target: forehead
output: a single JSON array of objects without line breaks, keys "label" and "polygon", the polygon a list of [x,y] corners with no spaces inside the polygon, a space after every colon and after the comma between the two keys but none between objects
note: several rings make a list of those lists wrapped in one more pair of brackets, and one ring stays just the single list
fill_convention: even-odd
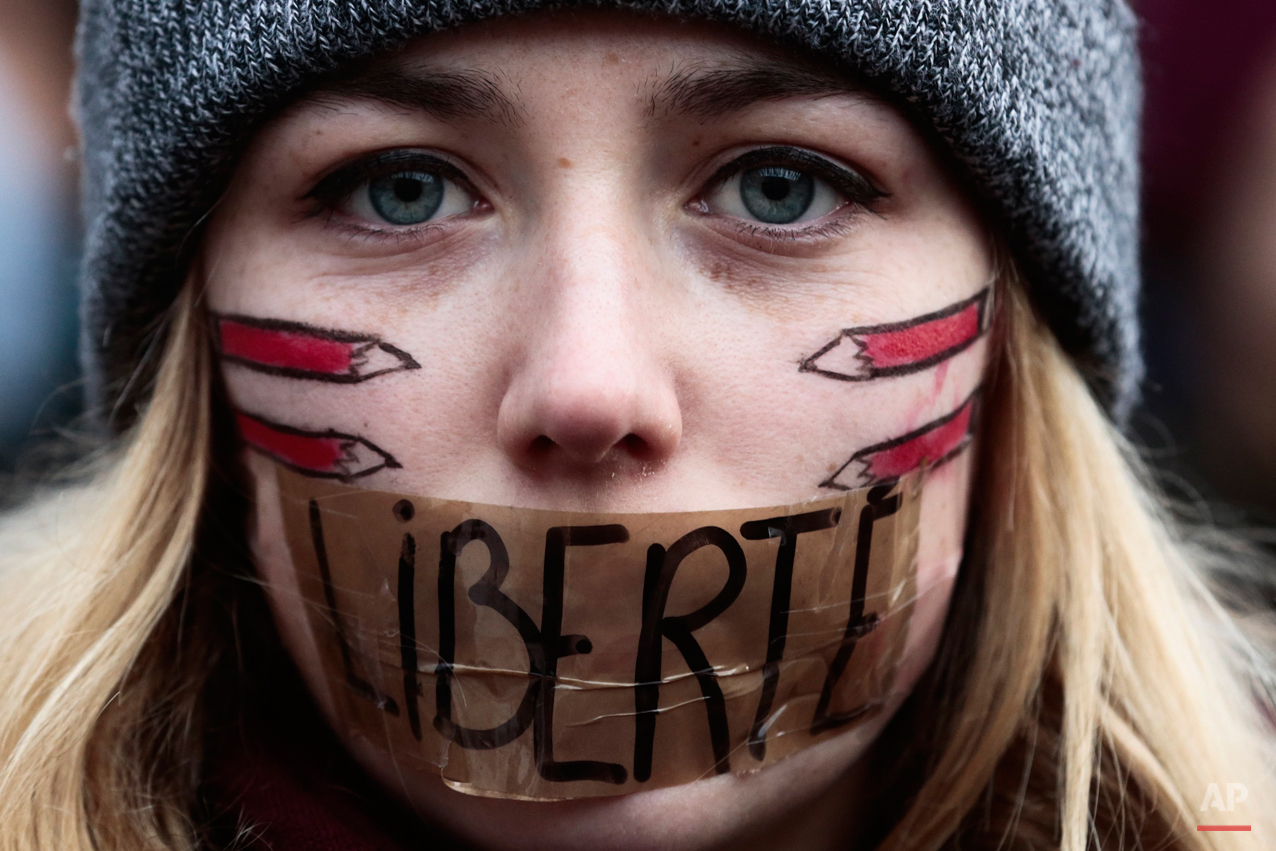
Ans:
[{"label": "forehead", "polygon": [[686,117],[710,118],[766,100],[844,96],[876,100],[862,82],[833,67],[727,26],[607,11],[549,12],[482,23],[416,40],[400,50],[352,68],[312,91],[303,103],[340,98],[370,99],[394,106],[428,111],[443,119],[478,119],[504,124],[518,124],[539,92],[552,91],[557,97],[585,87],[606,86],[649,118]]}]

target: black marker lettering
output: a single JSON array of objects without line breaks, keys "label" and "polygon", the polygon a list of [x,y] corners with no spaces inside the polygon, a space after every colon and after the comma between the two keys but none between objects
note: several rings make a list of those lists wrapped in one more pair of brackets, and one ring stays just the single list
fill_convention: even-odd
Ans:
[{"label": "black marker lettering", "polygon": [[900,494],[888,495],[897,483],[873,487],[869,492],[866,504],[860,513],[857,535],[855,560],[849,617],[840,646],[829,668],[814,715],[810,731],[813,735],[842,726],[863,715],[871,709],[872,705],[861,705],[843,713],[828,715],[828,708],[833,693],[848,664],[859,638],[871,631],[878,624],[876,615],[863,616],[874,523],[897,512],[902,504]]},{"label": "black marker lettering", "polygon": [[418,702],[420,687],[417,677],[418,657],[415,624],[415,571],[416,543],[413,535],[404,533],[398,569],[398,603],[401,661],[403,675],[405,707],[412,735],[420,742],[421,736]]},{"label": "black marker lettering", "polygon": [[[745,556],[739,544],[729,532],[718,527],[706,526],[684,535],[666,552],[659,544],[649,547],[643,594],[642,624],[635,670],[635,743],[634,774],[635,780],[646,781],[651,775],[655,731],[662,674],[662,637],[672,641],[696,676],[705,700],[716,773],[729,772],[729,732],[724,700],[715,672],[692,633],[722,614],[737,598],[745,583],[747,569]],[[687,556],[704,546],[715,546],[725,555],[729,573],[726,583],[714,599],[697,610],[683,616],[665,616],[664,611],[676,571]]]},{"label": "black marker lettering", "polygon": [[[500,747],[518,738],[532,723],[536,696],[540,681],[534,675],[545,667],[538,629],[522,609],[499,590],[509,570],[508,551],[496,530],[482,520],[472,519],[461,523],[453,531],[442,533],[438,587],[440,631],[439,642],[440,661],[436,668],[436,714],[433,724],[440,734],[467,749],[484,750]],[[454,591],[456,559],[467,544],[475,541],[483,543],[489,552],[490,565],[483,577],[469,589],[469,597],[475,604],[493,609],[517,629],[528,650],[532,679],[514,715],[502,724],[489,729],[474,729],[455,724],[452,720],[451,684],[455,662],[455,614]]]},{"label": "black marker lettering", "polygon": [[562,635],[563,596],[566,548],[570,546],[594,546],[628,542],[629,531],[622,525],[552,527],[547,531],[544,561],[541,632],[544,649],[543,686],[537,700],[534,734],[534,747],[539,774],[546,780],[561,782],[589,780],[623,785],[627,778],[626,768],[618,764],[589,760],[555,761],[553,751],[553,715],[558,659],[573,655],[591,653],[592,646],[588,638],[582,635]]},{"label": "black marker lettering", "polygon": [[[591,652],[592,646],[586,635],[561,635],[566,547],[591,546],[627,542],[630,533],[621,525],[554,527],[547,531],[544,563],[542,624],[539,628],[521,607],[499,590],[509,570],[508,551],[496,530],[481,520],[468,520],[442,536],[439,581],[440,632],[440,663],[437,669],[435,728],[443,735],[467,749],[492,749],[510,743],[534,725],[534,747],[538,771],[543,778],[557,783],[584,780],[623,784],[628,774],[622,765],[589,760],[555,761],[553,753],[553,707],[558,659]],[[454,591],[456,559],[466,544],[480,540],[489,548],[490,568],[468,591],[472,603],[494,610],[517,629],[529,655],[529,684],[515,714],[500,726],[485,730],[475,730],[455,724],[451,718],[451,673],[455,663],[455,624]]]},{"label": "black marker lettering", "polygon": [[321,513],[316,499],[310,499],[309,504],[309,517],[312,540],[327,605],[341,656],[348,685],[359,695],[392,715],[398,715],[398,706],[392,698],[377,693],[371,685],[354,672],[353,655],[346,636],[343,621],[337,607],[323,532]]},{"label": "black marker lettering", "polygon": [[777,554],[770,613],[766,662],[764,666],[762,689],[753,726],[749,738],[750,754],[760,762],[765,758],[767,731],[770,725],[769,718],[779,679],[779,664],[783,657],[786,644],[794,562],[798,536],[803,533],[816,531],[837,527],[842,510],[835,508],[820,511],[747,522],[741,526],[740,533],[747,540],[758,540],[775,537],[781,538]]}]

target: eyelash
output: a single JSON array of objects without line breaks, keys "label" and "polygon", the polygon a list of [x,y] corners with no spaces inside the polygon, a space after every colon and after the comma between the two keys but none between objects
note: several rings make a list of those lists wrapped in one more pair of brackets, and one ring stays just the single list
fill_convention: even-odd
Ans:
[{"label": "eyelash", "polygon": [[[372,155],[342,167],[322,178],[303,198],[315,204],[308,215],[325,215],[335,224],[334,215],[359,187],[376,178],[403,171],[418,171],[435,172],[459,185],[478,200],[481,196],[463,171],[445,159],[421,151],[400,149]],[[353,235],[406,243],[418,240],[422,235],[440,229],[438,222],[426,222],[418,225],[377,227],[366,224],[347,224],[343,222],[342,227]]]},{"label": "eyelash", "polygon": [[851,202],[866,206],[886,195],[860,174],[848,168],[837,165],[826,158],[803,149],[789,146],[772,146],[748,151],[718,169],[708,183],[710,189],[714,189],[738,172],[767,165],[794,166],[810,171],[826,181]]},{"label": "eyelash", "polygon": [[774,242],[797,242],[835,237],[844,234],[854,221],[854,212],[873,211],[875,203],[887,197],[888,193],[879,189],[861,174],[804,149],[790,146],[769,146],[748,151],[719,168],[709,180],[706,187],[689,206],[709,216],[705,198],[717,190],[731,178],[745,170],[765,166],[787,166],[810,172],[817,178],[825,181],[848,201],[844,208],[856,208],[850,215],[843,214],[833,219],[818,220],[804,227],[776,226],[736,219],[732,223],[733,230],[746,237]]},{"label": "eyelash", "polygon": [[739,234],[748,239],[770,243],[797,243],[814,241],[842,236],[850,230],[855,218],[854,213],[826,221],[820,221],[805,227],[788,227],[772,226],[740,220],[732,222],[731,227]]},{"label": "eyelash", "polygon": [[335,205],[344,200],[364,182],[395,172],[409,170],[435,171],[447,178],[456,181],[472,191],[471,183],[463,172],[446,160],[422,152],[410,150],[393,150],[370,156],[339,169],[323,178],[305,197],[326,205]]},{"label": "eyelash", "polygon": [[[888,196],[859,173],[806,150],[789,146],[771,146],[748,151],[719,168],[688,207],[710,216],[703,199],[732,177],[745,170],[769,165],[794,167],[811,173],[828,184],[846,199],[848,207],[872,211],[874,203]],[[310,214],[332,216],[360,186],[373,179],[399,171],[412,169],[435,172],[458,184],[477,198],[482,198],[463,171],[445,159],[415,150],[391,150],[356,161],[323,177],[303,198],[316,204]],[[842,215],[830,220],[820,220],[803,227],[775,226],[735,219],[731,226],[743,237],[771,241],[796,242],[834,237],[845,233],[855,216]],[[346,228],[354,235],[404,242],[418,240],[424,234],[439,228],[439,223],[427,222],[419,225],[375,227],[351,224]]]}]

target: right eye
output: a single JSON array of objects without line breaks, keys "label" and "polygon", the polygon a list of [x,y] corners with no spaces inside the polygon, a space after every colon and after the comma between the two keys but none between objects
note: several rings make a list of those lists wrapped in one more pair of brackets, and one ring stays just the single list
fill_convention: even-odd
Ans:
[{"label": "right eye", "polygon": [[855,169],[813,152],[790,146],[774,145],[747,151],[719,169],[699,198],[693,204],[693,210],[742,221],[756,231],[781,236],[799,235],[820,221],[828,221],[861,209],[869,209],[883,194]]},{"label": "right eye", "polygon": [[357,187],[348,199],[348,212],[358,218],[398,226],[420,225],[436,219],[467,212],[474,207],[474,198],[455,182],[436,172],[424,171],[399,171],[369,179]]},{"label": "right eye", "polygon": [[809,171],[796,169],[786,165],[765,165],[739,171],[729,177],[707,199],[710,208],[746,220],[752,220],[767,225],[782,225],[799,224],[824,217],[845,205],[848,201],[824,180]]},{"label": "right eye", "polygon": [[478,199],[458,169],[445,161],[417,151],[391,151],[343,168],[323,179],[309,195],[325,206],[374,226],[411,227],[470,212],[477,206]]}]

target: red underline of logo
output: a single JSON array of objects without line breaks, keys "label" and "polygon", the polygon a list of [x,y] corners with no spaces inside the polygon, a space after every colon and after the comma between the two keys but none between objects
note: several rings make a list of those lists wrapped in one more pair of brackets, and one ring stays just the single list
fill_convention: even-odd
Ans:
[{"label": "red underline of logo", "polygon": [[1197,832],[1212,831],[1251,831],[1251,825],[1197,825]]}]

